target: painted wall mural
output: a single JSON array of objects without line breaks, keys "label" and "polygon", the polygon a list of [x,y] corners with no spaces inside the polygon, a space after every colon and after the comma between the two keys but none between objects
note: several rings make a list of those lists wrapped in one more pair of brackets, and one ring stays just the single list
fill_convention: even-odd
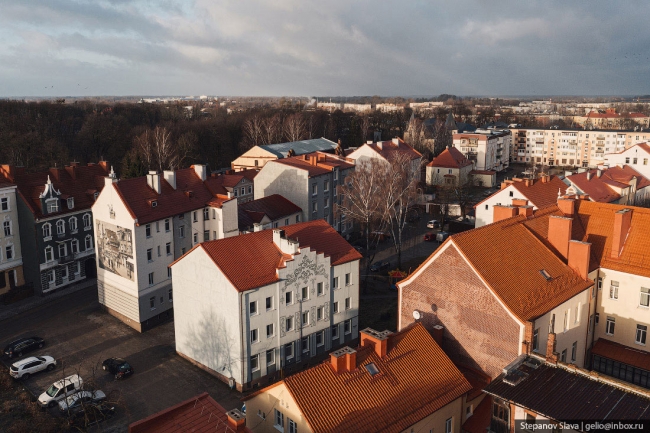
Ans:
[{"label": "painted wall mural", "polygon": [[134,268],[133,253],[132,230],[117,226],[113,224],[96,220],[97,254],[97,259],[99,268],[109,271],[124,278],[134,281]]}]

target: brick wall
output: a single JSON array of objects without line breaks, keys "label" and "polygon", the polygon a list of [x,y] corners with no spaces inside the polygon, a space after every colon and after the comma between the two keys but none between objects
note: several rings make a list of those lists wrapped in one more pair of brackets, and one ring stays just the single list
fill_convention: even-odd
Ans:
[{"label": "brick wall", "polygon": [[402,328],[414,322],[413,311],[418,310],[422,316],[421,321],[431,333],[434,325],[440,324],[444,326],[443,348],[453,361],[479,370],[494,378],[500,374],[503,368],[518,356],[520,327],[498,302],[462,257],[453,244],[444,251],[409,284],[402,287],[400,310]]}]

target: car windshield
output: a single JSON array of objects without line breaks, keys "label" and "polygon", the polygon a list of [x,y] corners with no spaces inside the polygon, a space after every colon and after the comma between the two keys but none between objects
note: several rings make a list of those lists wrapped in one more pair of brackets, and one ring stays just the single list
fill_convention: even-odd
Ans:
[{"label": "car windshield", "polygon": [[9,368],[13,371],[18,371],[18,368],[15,366],[13,365]]},{"label": "car windshield", "polygon": [[46,360],[45,358],[41,357],[37,357],[37,359],[43,362],[47,361]]},{"label": "car windshield", "polygon": [[46,392],[47,395],[51,397],[54,397],[59,390],[59,388],[57,388],[54,384],[50,386],[50,387]]},{"label": "car windshield", "polygon": [[118,368],[122,371],[125,371],[130,369],[131,368],[129,364],[126,362],[125,362]]}]

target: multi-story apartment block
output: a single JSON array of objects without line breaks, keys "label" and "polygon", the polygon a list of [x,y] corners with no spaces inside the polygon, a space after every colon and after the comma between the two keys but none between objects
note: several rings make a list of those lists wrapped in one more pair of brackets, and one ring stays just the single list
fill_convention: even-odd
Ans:
[{"label": "multi-story apartment block", "polygon": [[321,358],[332,349],[358,339],[359,269],[360,254],[323,220],[286,225],[281,229],[265,230],[225,239],[201,243],[171,265],[173,277],[176,350],[182,356],[198,364],[226,382],[233,379],[239,391],[278,376]]},{"label": "multi-story apartment block", "polygon": [[344,103],[343,105],[343,109],[344,111],[365,112],[370,112],[372,109],[372,104],[364,104],[348,103]]},{"label": "multi-story apartment block", "polygon": [[95,276],[95,252],[92,214],[90,208],[103,188],[105,176],[109,176],[108,165],[104,160],[97,164],[89,163],[86,167],[75,163],[63,168],[51,168],[48,172],[26,173],[23,168],[3,166],[3,175],[16,184],[18,193],[17,200],[18,219],[20,223],[20,240],[25,281],[34,285],[35,294],[45,294],[78,281]]},{"label": "multi-story apartment block", "polygon": [[623,166],[625,165],[630,166],[646,178],[650,179],[650,144],[643,142],[634,145],[616,153],[609,153],[605,154],[603,164],[606,167]]},{"label": "multi-story apartment block", "polygon": [[394,138],[389,141],[377,141],[379,142],[368,141],[363,145],[350,152],[347,157],[354,161],[361,161],[365,159],[375,159],[388,163],[397,155],[401,155],[411,161],[411,170],[415,173],[420,173],[422,162],[422,155],[403,140],[399,138]]},{"label": "multi-story apartment block", "polygon": [[277,228],[292,224],[301,222],[302,209],[280,195],[274,194],[269,196],[239,204],[238,207],[238,221],[240,233],[247,233],[272,228]]},{"label": "multi-story apartment block", "polygon": [[575,116],[573,119],[574,122],[582,126],[593,128],[605,128],[624,129],[632,127],[634,125],[647,128],[650,124],[650,117],[642,113],[633,112],[629,113],[617,113],[614,108],[606,108],[605,112],[595,111],[590,111],[582,116]]},{"label": "multi-story apartment block", "polygon": [[324,138],[317,139],[301,140],[302,141],[255,146],[250,149],[237,158],[231,163],[231,167],[236,171],[250,169],[255,170],[259,170],[268,162],[290,157],[303,155],[316,152],[324,152],[333,153],[339,144]]},{"label": "multi-story apartment block", "polygon": [[628,165],[616,166],[609,168],[588,169],[582,172],[566,176],[564,182],[571,186],[571,194],[586,195],[592,201],[630,205],[640,204],[650,197],[650,181]]},{"label": "multi-story apartment block", "polygon": [[465,155],[474,165],[474,169],[482,171],[501,171],[509,168],[511,147],[511,134],[509,130],[482,129],[477,129],[473,132],[457,133],[453,133],[453,145]]},{"label": "multi-story apartment block", "polygon": [[99,301],[110,313],[138,331],[143,331],[173,314],[173,298],[170,264],[198,243],[214,239],[221,239],[239,234],[237,219],[237,201],[231,193],[224,194],[214,193],[220,187],[214,177],[207,177],[205,165],[195,165],[190,168],[175,171],[151,172],[145,177],[119,180],[110,177],[105,179],[106,186],[92,208],[96,231],[97,267]]},{"label": "multi-story apartment block", "polygon": [[6,174],[13,178],[10,173],[4,172],[10,170],[10,166],[3,166],[0,169],[0,295],[7,293],[11,289],[24,285],[23,266],[17,203],[16,186],[8,180]]},{"label": "multi-story apartment block", "polygon": [[337,218],[334,212],[334,205],[341,198],[337,193],[337,185],[355,168],[353,159],[317,152],[311,154],[275,160],[267,163],[255,178],[255,199],[275,194],[281,195],[302,209],[301,221],[312,221],[323,218],[341,233],[348,233],[352,228],[352,222],[344,220],[342,216]]},{"label": "multi-story apartment block", "polygon": [[465,397],[473,388],[421,324],[415,324],[397,333],[386,331],[380,332],[367,328],[360,332],[360,346],[356,348],[345,347],[330,354],[330,360],[288,377],[245,398],[247,425],[260,432],[351,432],[355,431],[391,433],[410,432],[432,432],[459,433],[466,415],[463,409]]}]

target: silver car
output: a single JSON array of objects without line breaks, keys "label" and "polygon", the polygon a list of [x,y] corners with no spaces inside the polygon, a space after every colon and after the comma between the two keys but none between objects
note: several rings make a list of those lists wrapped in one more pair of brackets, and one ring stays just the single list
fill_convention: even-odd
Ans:
[{"label": "silver car", "polygon": [[105,394],[102,390],[88,391],[83,390],[77,392],[62,400],[58,404],[61,412],[73,412],[81,409],[83,405],[90,404],[95,404],[103,401],[107,398]]},{"label": "silver car", "polygon": [[10,368],[10,375],[16,379],[28,379],[33,374],[44,370],[51,371],[56,367],[56,361],[53,357],[47,356],[38,356],[34,357],[29,357],[12,364]]}]

